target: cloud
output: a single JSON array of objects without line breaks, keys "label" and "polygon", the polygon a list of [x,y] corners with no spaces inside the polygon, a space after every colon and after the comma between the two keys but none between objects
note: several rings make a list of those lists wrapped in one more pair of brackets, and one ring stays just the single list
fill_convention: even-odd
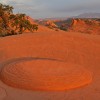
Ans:
[{"label": "cloud", "polygon": [[6,4],[10,4],[8,3],[13,2],[13,0],[0,0],[0,3]]},{"label": "cloud", "polygon": [[99,10],[100,8],[100,4],[83,4],[85,5],[81,4],[80,5],[76,5],[68,7],[64,6],[61,8],[56,8],[55,7],[54,12],[72,12],[79,11],[83,11],[86,10],[84,11],[88,10],[87,11],[91,10],[89,11],[95,10]]},{"label": "cloud", "polygon": [[20,12],[28,14],[34,17],[34,16],[37,17],[46,17],[59,16],[57,17],[62,16],[71,15],[78,14],[84,12],[93,12],[91,11],[97,12],[95,11],[100,12],[99,10],[100,8],[100,0],[0,0],[1,3],[10,4],[8,5],[14,6],[15,10],[14,8],[14,12]]},{"label": "cloud", "polygon": [[6,4],[8,2],[5,0],[0,0],[0,3]]}]

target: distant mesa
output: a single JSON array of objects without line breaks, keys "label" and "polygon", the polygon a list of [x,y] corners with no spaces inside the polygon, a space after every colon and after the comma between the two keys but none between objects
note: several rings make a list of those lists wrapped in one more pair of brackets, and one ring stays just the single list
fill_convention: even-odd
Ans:
[{"label": "distant mesa", "polygon": [[74,17],[78,18],[100,18],[100,13],[93,13],[89,12],[91,13],[84,13]]},{"label": "distant mesa", "polygon": [[39,60],[26,60],[21,61],[13,62],[3,67],[2,71],[1,72],[1,80],[8,85],[14,87],[22,89],[35,90],[49,90],[53,91],[62,90],[67,90],[80,87],[90,83],[92,79],[90,72],[89,72],[85,69],[82,66],[68,63],[64,62],[57,61],[51,60],[43,60],[39,59]]}]

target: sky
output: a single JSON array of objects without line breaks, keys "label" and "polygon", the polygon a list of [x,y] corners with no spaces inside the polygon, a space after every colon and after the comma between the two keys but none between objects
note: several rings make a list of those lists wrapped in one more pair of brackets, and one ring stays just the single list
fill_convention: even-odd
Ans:
[{"label": "sky", "polygon": [[7,4],[8,4],[14,7],[14,13],[25,13],[30,16],[34,18],[48,18],[63,17],[75,16],[83,13],[90,13],[88,12],[92,13],[97,12],[95,13],[100,13],[100,0],[0,0],[0,3]]}]

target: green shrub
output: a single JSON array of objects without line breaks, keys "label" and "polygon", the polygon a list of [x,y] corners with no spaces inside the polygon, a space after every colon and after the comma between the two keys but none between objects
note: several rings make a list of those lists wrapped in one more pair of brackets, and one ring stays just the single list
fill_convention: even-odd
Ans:
[{"label": "green shrub", "polygon": [[14,15],[13,12],[13,7],[8,5],[4,5],[0,3],[0,36],[7,36],[12,35],[21,34],[26,30],[30,30],[28,31],[33,32],[35,29],[37,32],[38,28],[38,25],[34,24],[31,24],[29,20],[27,18],[25,14],[18,14]]}]

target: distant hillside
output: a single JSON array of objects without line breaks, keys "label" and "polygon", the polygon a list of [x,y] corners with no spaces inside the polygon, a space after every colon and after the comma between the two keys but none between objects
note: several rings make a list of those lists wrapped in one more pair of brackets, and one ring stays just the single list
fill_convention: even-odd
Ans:
[{"label": "distant hillside", "polygon": [[68,31],[75,32],[76,32],[88,34],[100,35],[100,19],[98,18],[70,18],[66,20],[57,20],[59,21],[51,20],[43,20],[39,21],[38,19],[37,23],[39,24],[47,27],[51,29],[59,31],[58,30]]},{"label": "distant hillside", "polygon": [[62,21],[60,20],[38,20],[36,21],[39,25],[44,26],[49,28],[47,29],[51,29],[57,31],[58,31],[59,28],[57,27],[59,26],[54,23]]},{"label": "distant hillside", "polygon": [[77,32],[89,34],[100,35],[100,19],[98,18],[70,18],[70,19],[62,21],[56,22],[55,23],[57,26],[58,24],[58,27],[62,30],[66,31]]},{"label": "distant hillside", "polygon": [[100,13],[85,13],[81,14],[75,17],[76,18],[100,18]]},{"label": "distant hillside", "polygon": [[65,16],[67,17],[57,17],[51,18],[47,18],[37,19],[40,20],[45,20],[45,21],[49,20],[56,21],[61,20],[65,20],[69,18],[70,17]]}]

